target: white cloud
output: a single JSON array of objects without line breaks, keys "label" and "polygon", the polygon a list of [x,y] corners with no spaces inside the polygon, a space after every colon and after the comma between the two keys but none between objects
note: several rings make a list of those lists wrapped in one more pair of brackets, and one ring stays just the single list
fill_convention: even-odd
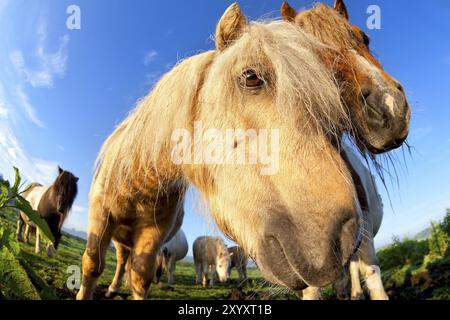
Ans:
[{"label": "white cloud", "polygon": [[7,118],[9,113],[8,110],[4,104],[0,104],[0,119],[2,119],[3,117],[3,119]]},{"label": "white cloud", "polygon": [[23,88],[21,85],[17,85],[15,89],[15,95],[18,103],[19,103],[26,115],[33,123],[42,128],[45,128],[45,124],[40,120],[36,113],[35,109],[31,104],[28,97]]},{"label": "white cloud", "polygon": [[146,53],[144,60],[144,64],[147,66],[148,65],[155,60],[155,59],[158,54],[159,53],[155,50],[150,50],[150,51]]},{"label": "white cloud", "polygon": [[23,182],[38,182],[44,184],[50,183],[55,179],[57,172],[57,163],[55,162],[33,157],[26,153],[22,146],[15,135],[7,120],[0,120],[0,154],[2,155],[0,158],[0,173],[4,175],[6,179],[13,180],[13,171],[12,167],[14,166],[19,167]]},{"label": "white cloud", "polygon": [[35,50],[35,55],[37,59],[37,67],[33,69],[27,66],[22,50],[15,50],[10,53],[10,59],[18,75],[22,77],[24,81],[28,83],[35,88],[40,87],[53,87],[55,76],[63,77],[65,73],[68,57],[68,51],[67,47],[69,42],[69,37],[67,34],[61,37],[59,40],[58,48],[53,52],[48,52],[47,46],[47,28],[45,22],[39,22],[37,30],[37,46]]},{"label": "white cloud", "polygon": [[19,168],[24,182],[39,182],[44,184],[52,182],[56,176],[57,172],[57,166],[56,162],[46,160],[35,157],[29,154],[24,150],[15,133],[13,126],[12,115],[17,109],[14,105],[8,104],[5,96],[6,91],[0,81],[0,112],[2,115],[0,119],[0,172],[7,180],[12,180],[14,175],[12,167],[15,166]]}]

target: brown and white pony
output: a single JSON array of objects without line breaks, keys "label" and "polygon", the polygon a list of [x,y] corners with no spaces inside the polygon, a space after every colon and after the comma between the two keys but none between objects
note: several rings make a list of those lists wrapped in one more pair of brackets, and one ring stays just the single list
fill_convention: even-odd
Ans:
[{"label": "brown and white pony", "polygon": [[[78,192],[77,183],[79,179],[70,172],[62,169],[58,166],[58,176],[53,184],[45,186],[38,183],[33,183],[27,187],[25,192],[21,195],[29,202],[31,206],[47,223],[51,232],[55,239],[54,248],[52,244],[47,244],[47,255],[52,256],[60,241],[61,237],[61,229],[66,218],[71,209]],[[35,253],[39,254],[41,250],[41,236],[39,231],[36,227],[23,212],[19,212],[16,236],[18,241],[24,241],[29,242],[30,233],[33,228],[36,232]],[[25,225],[25,230],[22,229]]]},{"label": "brown and white pony", "polygon": [[281,8],[281,14],[284,20],[292,22],[300,27],[305,32],[314,36],[330,49],[321,54],[321,60],[333,73],[339,88],[343,104],[348,108],[355,128],[355,133],[358,145],[364,150],[376,154],[383,153],[400,147],[408,136],[411,111],[402,85],[385,71],[380,63],[373,55],[370,50],[370,38],[358,27],[350,23],[347,9],[343,0],[335,0],[334,9],[324,4],[317,4],[311,9],[297,12],[285,1]]},{"label": "brown and white pony", "polygon": [[[360,29],[349,22],[349,16],[344,1],[336,0],[333,9],[321,3],[316,5],[313,9],[297,12],[285,1],[282,6],[281,15],[287,21],[293,22],[304,30],[318,38],[321,42],[330,47],[330,51],[321,60],[333,69],[339,86],[343,103],[348,107],[356,130],[353,134],[359,146],[373,158],[372,153],[384,153],[401,145],[405,140],[408,134],[410,114],[410,109],[402,86],[384,71],[381,65],[370,52],[368,36]],[[372,299],[388,299],[383,287],[373,244],[373,238],[377,232],[382,220],[382,213],[378,209],[379,205],[372,203],[369,209],[365,200],[378,194],[367,177],[367,169],[357,159],[355,155],[347,150],[341,153],[352,174],[364,215],[365,225],[365,232],[364,239],[360,252],[360,267],[356,261],[352,261],[350,268],[352,283],[352,298],[354,299],[362,295],[359,279],[359,269],[368,284],[372,284],[369,289]],[[304,297],[313,299],[318,297],[318,290],[311,289],[307,291]],[[391,136],[391,140],[386,146],[379,141],[386,141],[386,136]],[[368,187],[373,194],[366,195]],[[360,185],[363,179],[365,185]]]},{"label": "brown and white pony", "polygon": [[[248,252],[268,280],[298,291],[310,286],[320,287],[336,281],[358,247],[361,235],[361,210],[350,173],[334,142],[345,132],[354,130],[347,109],[341,101],[340,88],[335,82],[333,70],[323,63],[322,58],[330,49],[294,24],[280,21],[248,23],[237,4],[232,4],[219,21],[216,31],[216,50],[203,53],[184,60],[162,78],[152,91],[106,141],[101,151],[90,194],[89,236],[83,259],[83,281],[76,299],[91,299],[98,278],[104,270],[105,254],[111,239],[130,248],[131,280],[134,299],[144,299],[154,276],[155,260],[160,247],[178,231],[184,196],[188,184],[192,184],[201,192],[220,229]],[[204,130],[249,129],[279,131],[279,171],[274,175],[261,174],[261,164],[216,164],[173,161],[173,151],[180,142],[172,134],[181,128],[194,135],[195,124],[201,122]],[[389,143],[399,142],[388,135],[380,135],[375,146],[370,145],[372,139],[362,133],[368,146],[390,148]],[[235,137],[231,144],[231,156],[243,150],[249,152],[245,139]],[[211,147],[209,139],[200,139],[199,143],[188,146],[193,150],[199,148],[205,150]]]}]

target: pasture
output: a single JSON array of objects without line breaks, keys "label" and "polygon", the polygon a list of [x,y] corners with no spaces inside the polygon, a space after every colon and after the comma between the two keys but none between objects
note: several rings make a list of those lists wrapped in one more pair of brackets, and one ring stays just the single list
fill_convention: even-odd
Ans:
[{"label": "pasture", "polygon": [[[237,298],[241,299],[245,297],[249,299],[296,299],[295,295],[284,289],[273,287],[265,282],[256,268],[248,268],[249,283],[243,287],[242,292],[233,291],[238,285],[236,281],[225,284],[218,283],[214,289],[204,289],[199,285],[195,285],[195,271],[193,263],[182,261],[177,263],[175,275],[175,283],[172,287],[167,285],[167,278],[165,274],[160,283],[151,287],[149,298],[159,300],[211,300]],[[30,277],[38,290],[42,299],[75,299],[76,290],[68,290],[66,282],[71,273],[67,273],[67,267],[72,266],[81,266],[81,258],[86,245],[85,240],[64,233],[56,255],[52,257],[47,257],[44,252],[39,255],[35,254],[33,244],[20,243],[21,251],[20,260],[25,269],[33,274]],[[107,251],[106,268],[99,281],[98,287],[94,295],[94,299],[103,299],[109,285],[113,277],[116,263],[115,253],[112,248]],[[8,210],[0,219],[14,229],[16,218],[14,212]],[[120,295],[114,299],[131,299],[131,291],[123,286]],[[237,279],[237,272],[233,270],[231,279]],[[38,279],[42,279],[44,283]]]},{"label": "pasture", "polygon": [[[403,241],[395,240],[393,244],[378,251],[378,255],[383,272],[383,279],[390,299],[399,300],[427,299],[436,300],[450,300],[450,251],[448,246],[450,218],[449,213],[446,218],[440,225],[435,225],[430,238],[422,240],[404,239]],[[158,285],[152,285],[150,292],[150,299],[159,300],[210,300],[247,299],[289,300],[297,299],[296,295],[284,288],[276,287],[265,282],[256,268],[252,267],[248,269],[249,283],[240,290],[235,289],[239,286],[236,282],[238,276],[236,270],[232,271],[232,282],[225,284],[218,283],[214,289],[204,289],[194,284],[195,272],[193,263],[185,261],[177,262],[175,277],[175,284],[171,286],[166,285],[167,279],[165,275]],[[67,271],[68,266],[81,266],[81,257],[86,244],[84,240],[64,232],[57,254],[52,259],[43,253],[39,255],[35,254],[33,245],[20,243],[21,252],[19,258],[21,264],[26,270],[42,299],[75,299],[76,290],[68,290],[66,283],[70,275]],[[106,267],[94,296],[95,299],[103,299],[114,273],[116,259],[114,251],[110,249],[107,253]],[[11,210],[7,210],[0,216],[1,222],[14,229],[16,216]],[[335,291],[329,286],[323,290],[323,299],[336,299]],[[125,299],[131,299],[131,291],[123,286],[121,294],[113,298],[118,300]],[[439,249],[435,247],[439,242]]]}]

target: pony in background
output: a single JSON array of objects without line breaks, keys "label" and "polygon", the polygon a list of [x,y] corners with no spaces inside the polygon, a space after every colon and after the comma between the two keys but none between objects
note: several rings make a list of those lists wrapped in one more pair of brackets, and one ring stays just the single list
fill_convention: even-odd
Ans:
[{"label": "pony in background", "polygon": [[[61,230],[65,220],[72,207],[78,191],[77,182],[80,180],[70,172],[62,169],[58,166],[58,176],[53,184],[45,186],[38,183],[33,183],[28,186],[22,195],[30,204],[33,209],[38,212],[41,218],[46,221],[55,240],[54,248],[52,244],[47,244],[47,255],[52,256],[57,248],[61,238]],[[18,241],[30,242],[30,233],[35,230],[36,237],[35,248],[35,253],[39,254],[42,250],[41,245],[41,236],[39,230],[29,219],[23,212],[20,212],[18,217],[16,237]]]},{"label": "pony in background", "polygon": [[218,276],[220,282],[226,282],[229,278],[229,267],[231,263],[231,257],[224,242],[221,238],[217,237],[202,236],[196,239],[193,244],[193,252],[194,264],[196,272],[196,285],[201,283],[204,288],[206,288],[208,276],[210,275],[210,286],[212,289],[215,285],[216,276]]}]

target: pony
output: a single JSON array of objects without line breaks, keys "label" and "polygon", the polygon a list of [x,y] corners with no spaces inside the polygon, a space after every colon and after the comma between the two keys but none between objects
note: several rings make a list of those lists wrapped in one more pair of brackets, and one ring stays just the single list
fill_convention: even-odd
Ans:
[{"label": "pony", "polygon": [[163,246],[157,260],[157,265],[155,279],[158,283],[164,270],[167,271],[168,277],[168,284],[170,285],[174,283],[174,274],[176,266],[176,262],[181,260],[185,258],[188,252],[188,243],[185,234],[182,230],[179,230],[175,236],[168,242]]},{"label": "pony", "polygon": [[[337,280],[359,246],[361,239],[362,214],[351,175],[334,142],[344,133],[354,130],[347,107],[341,102],[341,93],[333,72],[322,61],[329,48],[294,24],[282,21],[249,22],[235,2],[225,11],[216,28],[216,49],[187,58],[162,77],[152,90],[106,140],[99,154],[90,193],[88,239],[82,262],[83,280],[76,299],[91,299],[98,279],[105,267],[105,254],[111,240],[129,248],[132,290],[134,299],[145,299],[154,276],[156,257],[163,244],[178,231],[185,191],[189,185],[195,186],[200,192],[221,231],[248,252],[268,281],[299,291],[309,287],[321,287]],[[180,128],[192,134],[200,121],[204,130],[249,129],[266,129],[279,131],[278,144],[279,171],[271,175],[260,174],[261,163],[245,163],[226,164],[190,161],[174,161],[174,154],[180,144],[189,138],[176,134]],[[253,151],[245,147],[245,140],[256,139],[245,135],[231,138],[227,157],[233,157],[243,150],[247,156]],[[189,151],[198,149],[214,151],[208,138],[189,145]],[[380,135],[376,142],[384,147],[393,141],[391,136]],[[369,146],[373,140],[362,132],[365,141]],[[359,126],[360,117],[354,120]]]},{"label": "pony", "polygon": [[[71,209],[78,192],[78,188],[77,183],[80,179],[70,172],[64,170],[58,166],[58,175],[55,181],[50,185],[44,186],[38,183],[33,183],[28,186],[22,195],[25,200],[29,201],[31,206],[47,223],[51,232],[55,239],[54,248],[52,244],[47,245],[47,255],[52,256],[58,247],[62,235],[61,230],[65,220]],[[38,229],[23,212],[20,212],[18,217],[16,237],[19,242],[30,242],[30,233],[32,229],[36,229],[35,253],[39,254],[41,251],[41,236]],[[25,225],[25,230],[22,229]]]},{"label": "pony", "polygon": [[289,21],[301,27],[303,31],[313,35],[330,48],[321,57],[322,62],[332,70],[339,87],[342,101],[348,108],[355,128],[354,134],[358,144],[362,147],[363,151],[368,151],[373,154],[385,153],[401,146],[408,137],[411,112],[404,89],[401,83],[385,72],[381,64],[373,55],[370,50],[370,37],[358,27],[350,23],[347,9],[343,0],[335,0],[333,9],[325,4],[318,4],[311,9],[297,12],[285,1],[281,8],[281,14],[284,20]]},{"label": "pony", "polygon": [[239,283],[242,283],[247,280],[247,270],[248,256],[242,248],[238,246],[228,247],[228,251],[229,253],[231,258],[231,262],[228,271],[229,279],[231,272],[232,268],[236,268],[237,271],[239,275]]},{"label": "pony", "polygon": [[196,284],[202,283],[202,287],[206,287],[209,271],[211,272],[210,287],[213,288],[215,284],[216,273],[220,282],[226,282],[229,278],[229,267],[231,263],[231,256],[223,240],[218,237],[213,237],[203,236],[196,239],[193,244],[193,254],[196,273]]},{"label": "pony", "polygon": [[[350,24],[348,12],[343,0],[335,0],[333,9],[321,3],[316,5],[313,9],[297,12],[285,1],[281,8],[281,14],[284,20],[292,22],[301,27],[305,31],[313,35],[326,45],[330,46],[330,50],[323,58],[324,63],[330,65],[334,71],[337,82],[340,88],[342,102],[348,107],[352,120],[356,127],[354,136],[362,152],[367,152],[373,160],[374,154],[385,153],[402,145],[406,139],[409,131],[410,109],[404,90],[400,83],[385,72],[380,64],[370,52],[370,38],[358,27]],[[382,217],[382,208],[380,213],[376,204],[372,204],[370,210],[363,211],[366,235],[361,251],[364,257],[361,262],[361,270],[366,279],[370,273],[375,278],[373,288],[369,290],[373,299],[387,299],[382,285],[373,245],[373,239],[381,223]],[[376,188],[366,181],[362,187],[358,182],[362,178],[367,180],[368,174],[361,163],[355,160],[354,154],[344,150],[342,154],[348,165],[357,188],[358,199],[367,199],[365,188],[370,187],[370,195],[377,194]],[[352,299],[361,296],[362,292],[359,280],[359,275],[357,263],[352,261],[350,268],[352,283]],[[318,297],[317,290],[312,289],[307,292],[304,297],[313,299]],[[380,143],[383,137],[386,143],[386,136],[391,136],[390,142],[386,144]],[[349,157],[354,163],[348,161]],[[355,172],[354,165],[358,168]]]},{"label": "pony", "polygon": [[351,299],[356,300],[364,296],[361,286],[360,275],[361,274],[367,286],[372,300],[388,300],[388,297],[384,289],[381,277],[381,273],[374,244],[374,238],[380,229],[383,217],[383,205],[381,197],[378,193],[374,177],[364,164],[350,147],[345,146],[343,152],[343,156],[351,171],[357,190],[359,201],[363,210],[364,228],[364,238],[360,248],[358,254],[353,257],[350,263],[349,270],[351,282]]}]

